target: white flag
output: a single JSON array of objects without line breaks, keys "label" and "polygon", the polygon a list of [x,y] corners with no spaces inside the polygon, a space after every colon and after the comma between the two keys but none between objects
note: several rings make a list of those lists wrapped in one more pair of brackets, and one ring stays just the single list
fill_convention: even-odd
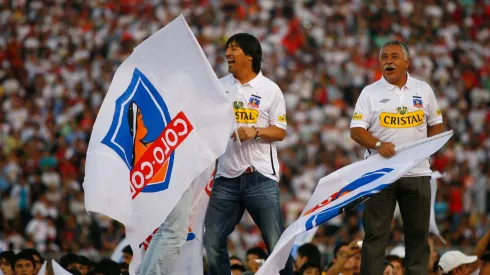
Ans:
[{"label": "white flag", "polygon": [[123,250],[128,244],[129,246],[129,242],[127,238],[123,238],[116,247],[113,252],[111,256],[111,260],[115,261],[116,263],[120,263],[122,262],[123,254]]},{"label": "white flag", "polygon": [[414,167],[422,160],[428,157],[441,148],[452,135],[452,131],[418,141],[403,145],[397,149],[397,153],[393,157],[386,159],[379,155],[352,164],[336,171],[321,179],[305,209],[304,214],[284,231],[273,251],[256,275],[277,275],[285,265],[293,244],[295,236],[319,225],[359,204],[397,180]]},{"label": "white flag", "polygon": [[430,219],[429,232],[434,234],[435,235],[440,239],[443,244],[447,244],[445,240],[441,235],[436,223],[434,205],[435,207],[435,201],[438,187],[437,184],[437,179],[442,178],[441,172],[435,171],[432,173],[431,180],[431,202]]},{"label": "white flag", "polygon": [[306,243],[310,243],[313,239],[315,235],[318,228],[319,227],[315,227],[305,232],[298,235],[295,239],[291,250],[291,254],[294,259],[296,259],[298,250],[298,248],[302,245]]},{"label": "white flag", "polygon": [[86,159],[84,188],[86,210],[100,213],[117,220],[126,226],[126,234],[133,251],[139,251],[139,247],[166,218],[193,180],[210,166],[225,150],[233,129],[234,115],[228,99],[197,41],[182,16],[179,17],[141,43],[117,70],[97,117],[92,133]]},{"label": "white flag", "polygon": [[71,273],[66,270],[54,260],[52,260],[52,267],[54,275],[72,275],[72,273]]},{"label": "white flag", "polygon": [[171,275],[196,275],[203,274],[203,246],[204,224],[205,216],[207,209],[212,187],[214,180],[215,165],[214,164],[200,175],[193,184],[194,189],[193,196],[193,204],[190,217],[190,225],[188,237],[186,243],[182,246],[178,257],[172,266]]},{"label": "white flag", "polygon": [[46,273],[47,264],[47,260],[45,260],[38,273],[38,275],[45,275]]}]

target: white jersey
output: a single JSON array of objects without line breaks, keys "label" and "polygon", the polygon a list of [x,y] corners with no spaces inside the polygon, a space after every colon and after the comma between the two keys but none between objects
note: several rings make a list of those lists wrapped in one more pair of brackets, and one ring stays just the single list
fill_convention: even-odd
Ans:
[{"label": "white jersey", "polygon": [[[381,141],[394,143],[397,146],[407,142],[423,139],[427,137],[427,126],[431,126],[442,123],[442,116],[433,91],[427,83],[413,78],[408,75],[407,83],[401,88],[387,82],[384,77],[363,89],[356,104],[350,127],[360,127],[366,129]],[[423,176],[431,176],[431,171],[429,161],[427,158],[405,175],[406,177]],[[377,150],[366,149],[366,158],[375,154],[377,154]]]},{"label": "white jersey", "polygon": [[[259,73],[254,79],[243,85],[230,74],[220,79],[220,82],[226,92],[235,97],[233,104],[237,126],[266,128],[272,125],[285,129],[287,125],[286,120],[286,112],[284,96],[278,85]],[[262,141],[258,142],[254,139],[249,140],[241,143],[230,138],[226,151],[218,160],[218,166],[216,177],[221,177],[232,178],[240,176],[248,167],[252,166],[263,175],[276,181],[279,181],[279,162],[277,156],[276,144]]]}]

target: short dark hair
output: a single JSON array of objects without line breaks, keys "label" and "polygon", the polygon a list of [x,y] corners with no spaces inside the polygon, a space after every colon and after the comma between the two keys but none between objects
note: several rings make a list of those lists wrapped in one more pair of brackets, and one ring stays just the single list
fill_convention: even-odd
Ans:
[{"label": "short dark hair", "polygon": [[259,259],[267,259],[268,255],[267,254],[262,248],[258,247],[254,247],[250,249],[249,249],[246,254],[247,256],[251,254],[257,255]]},{"label": "short dark hair", "polygon": [[389,261],[385,260],[384,262],[384,266],[386,269],[386,266],[390,266],[394,269],[393,263],[392,265]]},{"label": "short dark hair", "polygon": [[484,253],[480,258],[480,260],[486,262],[490,262],[490,251],[488,251]]},{"label": "short dark hair", "polygon": [[227,49],[230,43],[235,42],[241,48],[245,55],[252,57],[252,69],[255,73],[259,73],[261,69],[262,50],[260,43],[256,37],[250,34],[246,33],[237,33],[229,38],[226,43],[225,49]]},{"label": "short dark hair", "polygon": [[10,262],[11,266],[16,257],[14,252],[12,251],[4,251],[0,253],[0,260],[3,259],[5,259],[9,264]]},{"label": "short dark hair", "polygon": [[320,264],[311,262],[306,262],[308,263],[303,264],[301,268],[300,269],[299,274],[303,275],[303,274],[306,270],[310,268],[314,268],[318,269],[318,270],[321,274],[323,271]]},{"label": "short dark hair", "polygon": [[68,253],[66,254],[60,258],[60,264],[64,269],[68,269],[71,264],[76,263],[80,263],[80,261],[79,256],[73,253]]},{"label": "short dark hair", "polygon": [[98,264],[97,263],[93,273],[98,273],[106,275],[120,275],[120,265],[117,263],[109,259],[103,259]]},{"label": "short dark hair", "polygon": [[342,242],[338,243],[335,247],[333,252],[334,256],[334,258],[337,258],[337,254],[341,247],[345,246],[349,246],[349,243],[345,242]]},{"label": "short dark hair", "polygon": [[238,260],[243,263],[243,262],[238,256],[234,255],[232,255],[232,257],[231,255],[229,259],[231,260],[236,259],[234,260]]},{"label": "short dark hair", "polygon": [[127,245],[122,251],[123,253],[127,253],[128,254],[133,255],[133,251],[130,245]]},{"label": "short dark hair", "polygon": [[385,257],[385,260],[391,263],[393,261],[397,261],[403,266],[404,263],[402,258],[396,255],[389,255]]},{"label": "short dark hair", "polygon": [[26,260],[30,261],[33,265],[34,268],[36,266],[35,261],[33,257],[30,253],[23,251],[22,251],[17,254],[16,254],[14,259],[12,263],[11,264],[13,270],[15,267],[16,262],[17,262],[20,260]]},{"label": "short dark hair", "polygon": [[307,262],[313,263],[316,264],[321,265],[321,254],[317,246],[311,243],[305,243],[299,247],[297,252],[298,256],[307,257]]},{"label": "short dark hair", "polygon": [[40,252],[33,248],[27,248],[23,250],[22,251],[29,254],[34,257],[34,256],[38,256],[36,257],[40,258],[41,264],[44,262],[44,258],[41,256]]},{"label": "short dark hair", "polygon": [[233,270],[239,270],[240,272],[244,272],[246,271],[244,267],[243,266],[238,264],[233,264],[235,265],[232,265],[230,269]]},{"label": "short dark hair", "polygon": [[80,263],[82,265],[87,266],[91,266],[92,264],[91,260],[88,257],[80,255],[78,257],[78,263]]}]

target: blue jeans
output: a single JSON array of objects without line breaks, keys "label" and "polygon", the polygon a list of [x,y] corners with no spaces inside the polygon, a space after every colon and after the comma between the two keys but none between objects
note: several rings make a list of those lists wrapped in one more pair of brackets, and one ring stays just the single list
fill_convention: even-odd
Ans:
[{"label": "blue jeans", "polygon": [[[251,172],[235,178],[216,178],[214,182],[208,207],[205,219],[204,245],[207,252],[209,275],[227,275],[231,274],[229,257],[227,249],[227,239],[241,219],[246,208],[261,231],[267,249],[270,254],[277,243],[284,229],[284,223],[280,203],[280,194],[277,182],[266,177],[257,172]],[[292,259],[290,256],[285,267],[280,273],[282,275],[293,275],[293,270]]]},{"label": "blue jeans", "polygon": [[155,234],[154,234],[147,250],[143,257],[138,274],[143,275],[165,275],[170,274],[171,268],[174,261],[179,256],[180,249],[187,239],[189,222],[189,217],[192,205],[192,196],[191,187],[184,192],[181,198],[164,222],[160,226]]}]

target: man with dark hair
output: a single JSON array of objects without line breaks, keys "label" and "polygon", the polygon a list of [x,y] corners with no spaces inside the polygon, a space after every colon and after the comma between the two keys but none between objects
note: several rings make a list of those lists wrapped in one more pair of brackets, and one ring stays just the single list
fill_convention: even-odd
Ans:
[{"label": "man with dark hair", "polygon": [[[356,103],[350,126],[351,138],[359,144],[366,148],[365,158],[371,157],[378,154],[385,158],[389,158],[396,153],[395,146],[424,139],[439,134],[443,132],[443,119],[434,92],[427,83],[412,77],[407,73],[410,63],[410,55],[407,45],[400,41],[394,40],[386,43],[381,47],[379,58],[380,68],[384,77],[363,89]],[[403,222],[406,252],[405,261],[407,275],[428,275],[429,252],[428,237],[430,213],[430,180],[432,172],[427,158],[405,174],[398,180],[366,201],[364,205],[363,220],[365,234],[362,251],[362,258],[361,275],[382,274],[384,269],[383,260],[390,232],[390,226],[397,202],[398,202]]]},{"label": "man with dark hair", "polygon": [[35,249],[31,248],[26,248],[28,249],[24,249],[23,252],[29,254],[33,257],[35,261],[35,265],[34,272],[36,274],[38,273],[44,261],[44,260],[39,252]]},{"label": "man with dark hair", "polygon": [[480,258],[480,274],[484,275],[485,274],[490,274],[490,252],[485,252]]},{"label": "man with dark hair", "polygon": [[394,268],[393,274],[396,275],[404,275],[404,268],[403,259],[400,257],[396,255],[389,255],[385,257],[385,259],[386,261],[393,265],[393,270]]},{"label": "man with dark hair", "polygon": [[258,270],[261,265],[260,263],[266,260],[268,256],[267,254],[262,248],[258,247],[254,247],[250,249],[249,249],[246,254],[246,259],[245,266],[247,270],[254,272],[254,273],[258,271]]},{"label": "man with dark hair", "polygon": [[236,264],[232,264],[234,265],[231,265],[231,274],[234,275],[240,275],[244,272],[246,271],[245,267],[241,265]]},{"label": "man with dark hair", "polygon": [[0,253],[0,268],[1,270],[4,275],[12,275],[14,274],[13,267],[13,263],[15,259],[15,253],[12,251],[4,251]]},{"label": "man with dark hair", "polygon": [[239,265],[243,266],[244,265],[241,259],[238,257],[234,255],[233,254],[230,258],[230,266],[235,265]]},{"label": "man with dark hair", "polygon": [[296,270],[300,270],[302,266],[308,262],[309,263],[317,264],[317,265],[321,266],[322,263],[321,254],[317,246],[311,243],[305,243],[298,248],[297,255],[295,262],[295,268]]},{"label": "man with dark hair", "polygon": [[317,263],[308,262],[304,264],[303,264],[299,272],[300,275],[320,275],[322,274],[322,270],[321,265],[320,265]]},{"label": "man with dark hair", "polygon": [[79,270],[82,275],[86,275],[92,268],[92,263],[90,259],[84,256],[78,256],[80,267],[79,265]]},{"label": "man with dark hair", "polygon": [[17,275],[34,275],[35,273],[34,274],[35,261],[31,254],[28,252],[20,251],[16,256],[12,264],[12,269],[14,270],[14,274]]},{"label": "man with dark hair", "polygon": [[131,263],[133,256],[133,252],[130,246],[131,245],[127,245],[122,251],[123,255],[122,260],[123,263],[127,263],[129,265]]},{"label": "man with dark hair", "polygon": [[95,274],[106,275],[120,275],[120,265],[115,262],[109,259],[103,259],[96,264],[94,271]]},{"label": "man with dark hair", "polygon": [[478,258],[476,255],[469,256],[459,251],[455,250],[451,250],[444,253],[441,257],[439,262],[439,266],[443,274],[456,275],[470,275],[474,270],[473,265],[477,262]]},{"label": "man with dark hair", "polygon": [[337,245],[334,249],[334,256],[333,263],[327,271],[326,275],[340,275],[338,274],[347,275],[353,275],[358,273],[360,266],[361,257],[360,252],[361,248],[358,244],[357,240],[350,243],[344,242]]},{"label": "man with dark hair", "polygon": [[80,263],[79,256],[73,253],[68,253],[66,254],[60,258],[60,266],[62,266],[65,270],[74,269],[72,268],[79,269]]},{"label": "man with dark hair", "polygon": [[[268,252],[271,253],[285,228],[281,209],[278,182],[280,177],[279,164],[275,142],[283,140],[286,134],[286,110],[284,97],[278,85],[262,75],[261,70],[262,49],[258,40],[252,35],[245,33],[239,33],[230,37],[226,43],[226,58],[228,62],[228,70],[230,74],[220,79],[221,84],[233,103],[237,129],[228,143],[226,151],[218,160],[217,171],[205,219],[204,245],[207,251],[210,275],[230,275],[230,263],[227,248],[227,239],[241,219],[246,209],[260,229]],[[287,261],[285,269],[281,271],[281,275],[293,275],[292,258]]]}]

